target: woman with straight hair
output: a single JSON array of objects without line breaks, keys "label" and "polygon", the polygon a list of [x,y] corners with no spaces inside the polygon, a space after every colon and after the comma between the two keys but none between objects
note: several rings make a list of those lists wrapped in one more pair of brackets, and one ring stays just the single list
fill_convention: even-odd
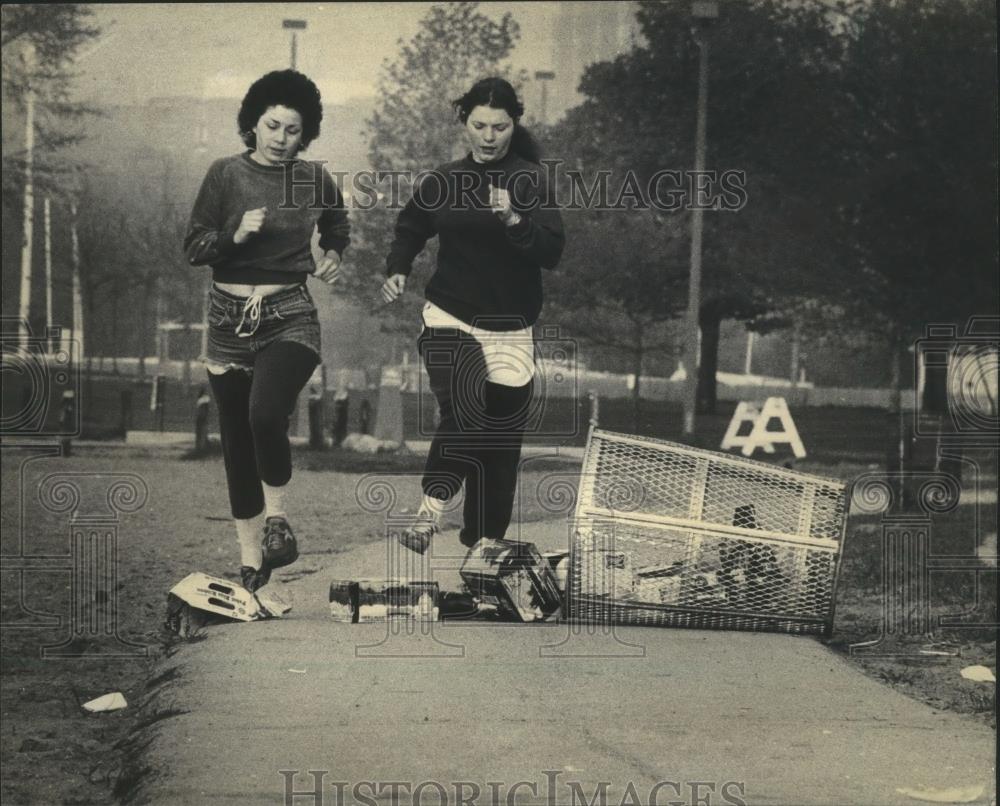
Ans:
[{"label": "woman with straight hair", "polygon": [[380,293],[390,303],[402,294],[414,260],[431,237],[439,237],[437,268],[426,287],[422,330],[417,343],[441,414],[422,476],[422,500],[413,524],[399,535],[400,543],[419,554],[427,550],[448,501],[466,487],[460,541],[469,548],[482,538],[502,539],[510,524],[523,436],[530,419],[535,369],[533,328],[542,307],[542,270],[556,267],[565,245],[561,215],[551,201],[536,142],[520,123],[524,109],[510,83],[499,77],[481,79],[453,103],[457,123],[462,127],[470,149],[464,158],[438,167],[415,184],[413,196],[398,217],[387,261],[387,278]]}]

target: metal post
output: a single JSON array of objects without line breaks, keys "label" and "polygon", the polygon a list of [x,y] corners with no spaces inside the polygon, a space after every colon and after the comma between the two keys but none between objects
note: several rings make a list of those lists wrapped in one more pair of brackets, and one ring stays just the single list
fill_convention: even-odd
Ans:
[{"label": "metal post", "polygon": [[539,116],[540,121],[543,126],[548,125],[547,111],[548,101],[548,82],[555,78],[555,73],[552,71],[535,71],[535,79],[541,83],[540,111]]},{"label": "metal post", "polygon": [[[687,316],[687,338],[685,343],[687,380],[684,415],[684,435],[695,434],[695,419],[698,377],[698,345],[700,333],[699,323],[702,247],[703,211],[698,204],[692,209],[690,263],[689,294]],[[705,162],[707,117],[708,65],[709,46],[707,38],[702,31],[696,39],[699,50],[699,67],[695,162],[695,173],[704,172]]]},{"label": "metal post", "polygon": [[590,427],[595,428],[599,428],[599,396],[595,390],[590,390],[588,393],[588,397],[590,406],[589,423]]},{"label": "metal post", "polygon": [[58,345],[52,345],[53,307],[52,272],[51,236],[51,204],[50,197],[46,195],[44,199],[44,251],[46,286],[46,350],[50,352],[54,351]]},{"label": "metal post", "polygon": [[27,350],[30,331],[29,324],[31,297],[34,196],[33,178],[34,121],[35,92],[33,86],[33,75],[36,59],[36,52],[34,44],[30,42],[25,46],[24,57],[25,72],[27,78],[26,101],[25,160],[25,177],[23,223],[23,237],[21,261],[21,278],[19,311],[20,325],[20,341],[23,348]]},{"label": "metal post", "polygon": [[306,29],[308,23],[304,20],[286,19],[282,22],[282,27],[287,30],[291,30],[291,46],[290,63],[292,71],[297,69],[297,31]]},{"label": "metal post", "polygon": [[76,341],[79,346],[78,354],[81,360],[84,355],[84,334],[82,294],[80,272],[80,262],[79,243],[77,225],[77,208],[75,199],[70,201],[71,220],[72,283],[72,339]]}]

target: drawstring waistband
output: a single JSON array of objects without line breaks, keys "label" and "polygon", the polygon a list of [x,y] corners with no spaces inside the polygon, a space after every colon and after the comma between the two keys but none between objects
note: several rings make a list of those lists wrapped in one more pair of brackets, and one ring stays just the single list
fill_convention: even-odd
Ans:
[{"label": "drawstring waistband", "polygon": [[[242,337],[247,337],[251,336],[255,333],[259,326],[261,318],[261,305],[263,297],[259,294],[255,294],[247,298],[243,311],[241,319],[235,330],[236,335]],[[241,332],[246,321],[249,313],[250,332]]]},{"label": "drawstring waistband", "polygon": [[295,300],[311,302],[311,296],[303,283],[265,295],[255,294],[248,296],[238,296],[213,285],[210,291],[210,296],[214,304],[224,307],[229,314],[235,317],[236,313],[242,310],[240,321],[233,332],[240,337],[250,337],[256,333],[262,320],[266,318],[284,319],[278,308]]}]

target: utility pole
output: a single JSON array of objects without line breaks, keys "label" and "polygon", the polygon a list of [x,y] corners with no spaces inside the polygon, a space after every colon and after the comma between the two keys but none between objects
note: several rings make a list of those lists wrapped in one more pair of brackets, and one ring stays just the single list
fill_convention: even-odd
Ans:
[{"label": "utility pole", "polygon": [[[699,320],[702,265],[702,245],[703,211],[699,205],[695,205],[692,211],[689,288],[687,318],[687,336],[685,340],[687,383],[684,406],[683,433],[687,436],[694,436],[699,368],[698,350],[700,334]],[[704,171],[706,146],[709,45],[706,25],[718,17],[718,3],[706,0],[697,0],[692,4],[693,34],[699,50],[698,94],[695,153],[695,171],[698,176]]]},{"label": "utility pole", "polygon": [[291,31],[291,42],[290,65],[292,70],[297,70],[297,30],[306,30],[307,24],[306,20],[286,19],[283,22],[283,28]]},{"label": "utility pole", "polygon": [[23,220],[23,238],[21,260],[21,278],[19,311],[20,325],[20,342],[23,349],[27,349],[28,344],[31,297],[34,198],[33,175],[34,127],[35,92],[33,83],[36,60],[36,52],[35,45],[29,41],[25,47],[23,59],[25,68],[26,84],[25,177]]}]

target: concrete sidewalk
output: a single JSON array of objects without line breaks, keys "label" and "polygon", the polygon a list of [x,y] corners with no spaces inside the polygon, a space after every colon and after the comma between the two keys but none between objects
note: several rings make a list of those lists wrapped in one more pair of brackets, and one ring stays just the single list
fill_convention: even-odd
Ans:
[{"label": "concrete sidewalk", "polygon": [[[917,803],[896,788],[986,787],[978,803],[987,803],[993,780],[994,733],[986,726],[924,706],[866,677],[814,639],[779,635],[642,628],[572,632],[569,626],[444,622],[425,633],[391,632],[388,626],[333,623],[326,608],[329,580],[387,576],[387,546],[375,543],[338,555],[304,552],[302,558],[271,584],[294,599],[294,610],[283,620],[208,628],[207,640],[186,645],[166,661],[141,716],[150,723],[135,736],[135,769],[145,768],[132,794],[142,802],[177,804],[260,803],[411,803],[422,781],[421,802],[549,804],[594,803],[754,804],[874,806]],[[456,589],[462,552],[453,532],[435,538],[434,575],[445,589]],[[549,551],[566,545],[566,523],[525,524],[520,536]]]}]

